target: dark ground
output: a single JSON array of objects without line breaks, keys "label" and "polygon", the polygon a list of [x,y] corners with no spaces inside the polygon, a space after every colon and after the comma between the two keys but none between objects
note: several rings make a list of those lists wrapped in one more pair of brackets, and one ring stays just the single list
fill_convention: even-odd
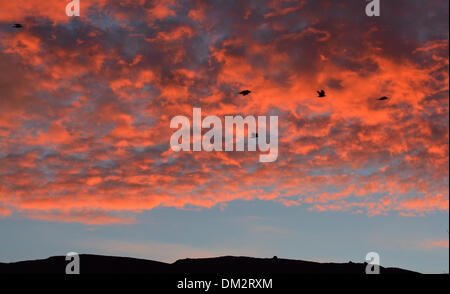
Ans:
[{"label": "dark ground", "polygon": [[[194,259],[185,259],[179,260],[171,264],[149,260],[121,257],[81,254],[80,257],[80,274],[100,274],[105,273],[124,274],[210,274],[214,273],[233,274],[303,274],[316,273],[320,274],[324,273],[337,274],[365,274],[366,263],[321,263],[306,261],[277,258],[259,258],[226,256],[222,257]],[[0,274],[15,273],[33,273],[64,274],[66,266],[70,261],[66,261],[64,256],[56,256],[45,259],[19,262],[13,263],[0,263]],[[414,274],[415,272],[397,268],[386,268],[380,267],[380,274]]]}]

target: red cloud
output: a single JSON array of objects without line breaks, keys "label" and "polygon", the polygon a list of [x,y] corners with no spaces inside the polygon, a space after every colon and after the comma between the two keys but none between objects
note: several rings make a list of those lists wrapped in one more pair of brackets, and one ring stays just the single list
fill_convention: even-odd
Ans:
[{"label": "red cloud", "polygon": [[[448,30],[441,33],[426,33],[444,22],[438,17],[417,23],[428,23],[419,37],[415,28],[402,28],[393,20],[381,26],[364,18],[351,3],[338,6],[273,0],[257,9],[245,0],[236,7],[222,2],[218,7],[194,1],[183,4],[173,1],[97,1],[83,2],[82,17],[69,21],[59,0],[36,5],[29,1],[1,1],[0,22],[27,22],[22,31],[7,29],[0,31],[0,183],[0,216],[7,217],[14,212],[31,218],[97,224],[133,223],[137,213],[160,206],[183,208],[188,205],[208,208],[238,199],[274,201],[318,211],[339,211],[372,215],[395,213],[408,216],[448,211]],[[175,153],[170,150],[170,119],[177,115],[192,116],[192,107],[201,107],[203,115],[266,115],[272,112],[279,116],[279,157],[275,164],[259,164],[256,153],[196,152]],[[326,89],[327,99],[315,98],[318,89]],[[235,94],[245,88],[253,91],[245,97]],[[388,95],[389,100],[382,102],[376,99]],[[327,19],[316,16],[327,11]],[[350,16],[342,19],[343,10]],[[105,19],[97,17],[100,11]]]}]

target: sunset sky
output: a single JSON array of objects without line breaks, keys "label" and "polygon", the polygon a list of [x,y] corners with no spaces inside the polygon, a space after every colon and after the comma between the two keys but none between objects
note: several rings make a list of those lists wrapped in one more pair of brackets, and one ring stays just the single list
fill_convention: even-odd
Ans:
[{"label": "sunset sky", "polygon": [[[320,261],[362,262],[369,251],[379,252],[382,266],[393,266],[431,273],[449,272],[449,39],[448,0],[381,0],[381,17],[367,17],[365,11],[366,0],[287,0],[211,1],[81,0],[81,17],[68,17],[65,12],[66,0],[0,0],[0,262],[39,258],[75,252],[140,257],[171,262],[179,258],[227,255],[270,256]],[[170,119],[180,114],[192,118],[192,107],[201,107],[203,115],[279,116],[279,150],[276,162],[259,163],[259,152],[173,152],[170,147]],[[316,90],[324,89],[328,96],[318,99]],[[243,89],[251,89],[250,96],[237,95]],[[13,23],[22,23],[24,28],[12,28]],[[379,101],[385,95],[389,100]]]}]

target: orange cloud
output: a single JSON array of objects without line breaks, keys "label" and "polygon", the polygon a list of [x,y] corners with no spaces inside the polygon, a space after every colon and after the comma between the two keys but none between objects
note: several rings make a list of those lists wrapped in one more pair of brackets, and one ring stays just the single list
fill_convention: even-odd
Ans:
[{"label": "orange cloud", "polygon": [[11,211],[5,208],[0,207],[0,217],[2,217],[3,218],[11,215]]},{"label": "orange cloud", "polygon": [[[317,211],[341,211],[345,213],[365,213],[369,216],[397,213],[406,217],[448,212],[448,130],[448,30],[435,32],[434,27],[442,27],[440,18],[418,22],[427,24],[419,37],[414,24],[401,28],[393,21],[380,25],[364,18],[353,3],[319,5],[304,1],[262,1],[258,10],[245,0],[235,6],[224,3],[208,5],[201,1],[184,2],[168,1],[88,1],[83,4],[82,17],[69,20],[64,13],[64,3],[54,0],[36,6],[30,1],[1,1],[0,22],[26,22],[24,30],[16,31],[7,26],[0,31],[0,208],[1,217],[17,215],[39,219],[97,224],[133,223],[140,212],[162,206],[181,208],[191,205],[208,208],[235,200],[273,201]],[[174,152],[170,150],[170,119],[177,115],[192,116],[192,107],[201,107],[203,115],[279,115],[279,157],[275,164],[259,164],[256,153],[229,152]],[[324,88],[328,97],[318,100],[315,92]],[[247,88],[253,91],[244,98],[236,93]],[[389,96],[389,101],[378,101],[379,96]],[[342,19],[342,11],[353,17]],[[316,17],[326,11],[328,18]]]},{"label": "orange cloud", "polygon": [[447,238],[448,239],[434,240],[430,240],[426,242],[425,243],[425,247],[430,249],[435,248],[444,248],[448,249],[449,247],[449,239]]}]

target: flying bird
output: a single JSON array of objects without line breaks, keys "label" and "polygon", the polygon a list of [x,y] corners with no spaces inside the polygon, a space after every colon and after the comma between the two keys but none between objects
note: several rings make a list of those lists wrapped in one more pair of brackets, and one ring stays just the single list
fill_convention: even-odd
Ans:
[{"label": "flying bird", "polygon": [[390,98],[384,96],[380,98],[377,99],[381,101],[387,100]]},{"label": "flying bird", "polygon": [[15,28],[21,28],[24,26],[22,24],[16,23],[17,24],[13,24],[12,27]]},{"label": "flying bird", "polygon": [[322,98],[326,96],[325,91],[323,90],[319,90],[321,91],[317,91],[319,99],[320,98]]},{"label": "flying bird", "polygon": [[245,96],[251,93],[251,91],[249,90],[244,90],[238,93],[242,95]]}]

